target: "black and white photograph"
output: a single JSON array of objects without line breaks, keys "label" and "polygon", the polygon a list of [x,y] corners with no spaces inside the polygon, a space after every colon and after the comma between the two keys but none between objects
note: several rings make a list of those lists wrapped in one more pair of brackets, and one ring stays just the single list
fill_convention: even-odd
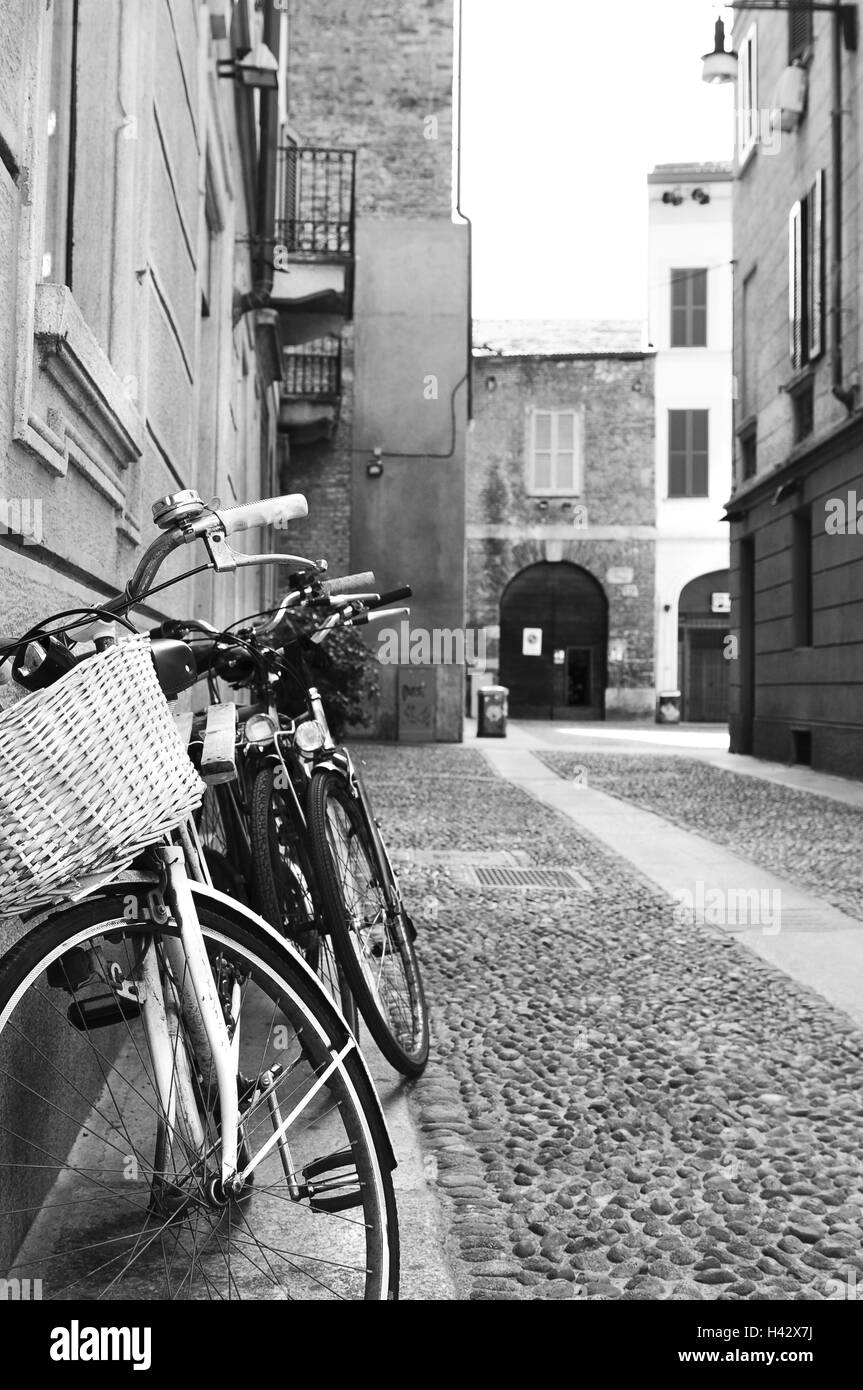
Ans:
[{"label": "black and white photograph", "polygon": [[[688,1363],[829,1368],[863,1294],[863,45],[855,0],[1,0],[0,5],[0,1305],[33,1322],[31,1366],[53,1376],[100,1363],[160,1374],[204,1326],[214,1370],[234,1312],[184,1329],[176,1302],[587,1303],[545,1323],[572,1374],[573,1342],[605,1365],[662,1375]],[[266,1311],[253,1306],[234,1326],[259,1336]]]}]

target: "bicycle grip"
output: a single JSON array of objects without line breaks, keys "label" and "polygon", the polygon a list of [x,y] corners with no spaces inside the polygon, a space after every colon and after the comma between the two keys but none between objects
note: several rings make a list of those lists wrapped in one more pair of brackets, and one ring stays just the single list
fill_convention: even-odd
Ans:
[{"label": "bicycle grip", "polygon": [[403,600],[412,597],[413,591],[411,585],[404,585],[380,594],[376,600],[369,606],[372,608],[376,608]]},{"label": "bicycle grip", "polygon": [[353,593],[368,592],[374,589],[375,577],[373,572],[368,571],[356,574],[323,581],[321,585],[322,592],[327,597]]},{"label": "bicycle grip", "polygon": [[217,512],[227,535],[261,526],[273,525],[280,529],[292,521],[308,516],[308,503],[302,494],[291,494],[285,496],[261,500],[227,509],[219,509]]}]

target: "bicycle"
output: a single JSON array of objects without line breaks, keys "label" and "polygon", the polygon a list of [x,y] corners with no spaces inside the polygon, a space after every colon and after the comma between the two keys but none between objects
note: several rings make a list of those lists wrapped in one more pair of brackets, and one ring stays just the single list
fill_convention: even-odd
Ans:
[{"label": "bicycle", "polygon": [[[414,944],[415,932],[366,789],[348,749],[333,740],[322,699],[305,661],[305,646],[325,639],[337,624],[357,624],[398,612],[384,606],[410,595],[407,586],[387,594],[351,592],[374,583],[374,575],[364,574],[329,582],[308,568],[292,576],[289,592],[270,620],[191,642],[201,661],[210,661],[230,686],[250,687],[255,702],[243,709],[245,745],[257,748],[257,770],[244,806],[248,829],[241,827],[243,794],[221,793],[234,804],[223,809],[222,828],[230,826],[235,869],[243,876],[243,863],[252,860],[252,882],[264,916],[296,939],[311,942],[316,959],[327,960],[331,991],[341,998],[347,1016],[354,1000],[383,1056],[401,1073],[416,1077],[427,1063],[429,1048],[428,1011]],[[280,634],[292,611],[301,605],[312,610],[327,605],[330,609],[308,641],[295,632],[286,642]],[[162,630],[187,634],[208,625],[178,622]]]},{"label": "bicycle", "polygon": [[[267,735],[279,718],[268,687],[272,672],[268,649],[239,641],[233,631],[221,633],[202,620],[170,621],[153,630],[157,641],[167,632],[188,641],[199,670],[207,673],[213,704],[193,721],[191,732],[207,771],[208,788],[196,823],[213,884],[252,907],[296,945],[339,1006],[354,1034],[358,1029],[358,1017],[354,997],[333,952],[332,941],[324,926],[294,787],[282,788],[282,770],[277,757],[256,739],[261,726]],[[205,752],[210,712],[231,709],[218,700],[215,677],[235,688],[253,688],[253,702],[236,707],[236,719],[221,720],[222,742],[215,755]],[[330,595],[352,587],[359,575],[322,582],[322,588]]]},{"label": "bicycle", "polygon": [[[163,690],[197,679],[188,651],[175,642],[153,660],[146,633],[114,641],[111,625],[156,589],[157,571],[172,550],[200,539],[217,572],[252,563],[284,563],[285,556],[240,557],[226,543],[232,532],[305,515],[304,498],[284,498],[221,511],[188,491],[162,500],[152,510],[162,533],[147,549],[124,593],[96,608],[60,614],[21,637],[0,640],[0,659],[12,652],[16,679],[33,693],[0,717],[7,769],[0,786],[7,831],[0,847],[0,913],[23,917],[23,932],[0,960],[0,1075],[4,1084],[0,1155],[3,1189],[0,1262],[5,1277],[40,1277],[46,1297],[226,1297],[395,1299],[398,1291],[398,1228],[391,1174],[396,1162],[376,1092],[350,1029],[298,952],[250,908],[213,888],[192,817],[203,788],[171,723]],[[96,648],[81,661],[75,647],[86,640]]]},{"label": "bicycle", "polygon": [[[383,595],[351,591],[374,582],[374,574],[355,575],[328,584],[315,569],[293,574],[288,593],[269,621],[208,637],[195,646],[203,660],[211,659],[231,685],[250,685],[257,702],[246,708],[246,744],[255,744],[260,760],[251,798],[249,840],[261,909],[272,923],[317,942],[322,953],[331,940],[340,974],[333,987],[345,998],[345,982],[385,1060],[406,1076],[418,1076],[429,1059],[428,1008],[414,944],[414,930],[365,785],[348,749],[332,737],[322,699],[306,661],[306,650],[341,624],[355,625],[400,612],[384,606],[411,595],[407,586]],[[300,605],[314,613],[327,608],[316,631],[306,638],[296,632],[285,642],[282,629]],[[245,855],[242,831],[235,830],[239,866]],[[176,624],[169,630],[191,632],[203,624]],[[234,828],[238,817],[231,812],[226,818]]]}]

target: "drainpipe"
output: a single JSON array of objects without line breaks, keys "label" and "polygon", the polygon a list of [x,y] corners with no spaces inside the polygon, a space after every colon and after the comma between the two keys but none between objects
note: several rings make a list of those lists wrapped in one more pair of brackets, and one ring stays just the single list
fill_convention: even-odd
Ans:
[{"label": "drainpipe", "polygon": [[[273,250],[275,238],[278,137],[278,89],[260,89],[259,94],[259,121],[260,135],[255,204],[255,231],[253,265],[253,288],[238,299],[235,311],[235,323],[246,313],[269,305],[274,279]],[[269,4],[264,7],[263,40],[280,66],[280,13],[275,4]]]},{"label": "drainpipe", "polygon": [[832,19],[832,72],[833,106],[831,123],[832,209],[831,301],[832,313],[831,334],[832,394],[849,412],[853,411],[856,401],[856,389],[843,385],[842,332],[842,219],[843,213],[842,184],[843,170],[842,147],[842,48],[843,26],[839,0],[835,0],[835,9]]},{"label": "drainpipe", "polygon": [[461,154],[462,132],[462,77],[463,33],[463,0],[457,0],[458,5],[457,22],[458,48],[458,64],[456,76],[456,114],[458,134],[455,156],[456,160],[456,211],[458,215],[467,226],[468,248],[467,362],[467,411],[468,421],[473,418],[472,298],[472,226],[470,218],[465,215],[461,207],[462,179],[462,159]]}]

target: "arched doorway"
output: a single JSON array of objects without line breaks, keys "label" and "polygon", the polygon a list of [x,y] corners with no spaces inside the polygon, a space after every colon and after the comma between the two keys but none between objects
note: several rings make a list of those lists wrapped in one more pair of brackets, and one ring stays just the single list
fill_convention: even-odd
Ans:
[{"label": "arched doorway", "polygon": [[604,719],[608,617],[607,599],[600,584],[585,570],[569,562],[539,562],[522,570],[507,586],[500,601],[500,681],[510,690],[509,709],[516,718]]},{"label": "arched doorway", "polygon": [[685,721],[725,723],[728,718],[729,664],[725,657],[725,639],[729,630],[730,619],[728,603],[729,571],[725,569],[698,576],[682,588],[678,605],[678,643],[680,688],[682,697],[682,716]]}]

